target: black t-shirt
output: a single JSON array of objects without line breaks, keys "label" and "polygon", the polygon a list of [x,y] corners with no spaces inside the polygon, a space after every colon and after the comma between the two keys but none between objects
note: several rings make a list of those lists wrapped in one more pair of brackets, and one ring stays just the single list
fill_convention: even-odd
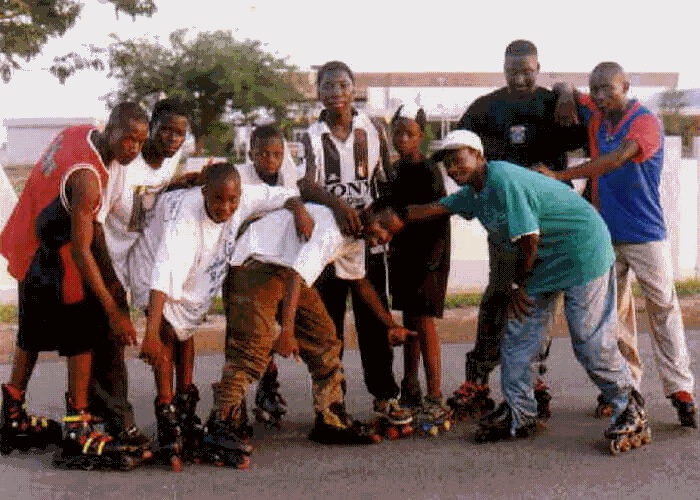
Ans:
[{"label": "black t-shirt", "polygon": [[579,125],[564,127],[554,123],[554,112],[557,96],[553,91],[538,86],[532,94],[524,95],[511,93],[506,86],[475,100],[459,120],[456,128],[471,130],[479,135],[484,145],[485,155],[488,160],[503,160],[528,167],[542,163],[556,171],[566,169],[566,152],[582,147],[586,144],[587,138],[585,126]]}]

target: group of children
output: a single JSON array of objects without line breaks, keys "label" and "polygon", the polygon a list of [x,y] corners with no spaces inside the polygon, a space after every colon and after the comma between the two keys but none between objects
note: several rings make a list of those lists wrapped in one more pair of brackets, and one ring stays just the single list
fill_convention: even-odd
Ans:
[{"label": "group of children", "polygon": [[[128,307],[144,311],[147,316],[140,357],[153,368],[156,390],[157,454],[178,469],[184,457],[246,468],[253,450],[245,398],[249,386],[258,381],[256,417],[276,425],[286,411],[273,354],[301,358],[311,374],[315,422],[309,438],[320,443],[370,444],[377,441],[377,428],[353,420],[345,406],[345,383],[342,363],[345,310],[351,294],[365,381],[379,419],[387,426],[408,426],[412,421],[447,422],[458,409],[482,415],[478,440],[528,435],[548,412],[549,395],[534,376],[558,298],[562,296],[576,355],[598,387],[613,419],[606,433],[614,453],[649,441],[650,433],[639,387],[618,347],[615,256],[608,220],[567,185],[507,161],[490,161],[488,135],[478,136],[468,123],[447,135],[440,150],[429,160],[421,151],[427,116],[418,106],[401,105],[391,120],[391,139],[399,160],[391,166],[384,130],[353,107],[354,77],[347,65],[333,60],[320,68],[316,82],[324,111],[305,136],[303,173],[290,161],[283,135],[274,126],[259,126],[252,134],[249,164],[211,163],[199,174],[175,177],[188,124],[186,110],[177,99],[157,102],[149,122],[137,104],[123,103],[114,109],[103,133],[89,126],[67,128],[49,147],[34,169],[0,240],[0,249],[19,285],[19,332],[11,379],[4,385],[0,452],[58,443],[57,461],[72,467],[131,467],[152,455],[150,440],[136,426],[128,399],[124,346],[138,343]],[[481,307],[479,341],[493,346],[484,355],[501,360],[504,402],[496,408],[488,398],[488,373],[467,357],[467,381],[446,404],[442,394],[440,341],[435,322],[444,309],[450,258],[450,222],[450,214],[478,219],[488,231],[491,260],[502,277]],[[218,293],[222,294],[226,318],[225,359],[220,380],[212,384],[214,403],[205,425],[197,415],[198,390],[194,383],[194,336]],[[39,351],[57,350],[68,359],[68,388],[63,430],[57,422],[27,414],[23,398]],[[532,63],[530,44],[519,41],[505,52],[511,59],[510,101],[526,100]],[[508,140],[521,155],[537,129],[510,123]],[[673,396],[685,426],[695,424],[691,374],[685,399]],[[404,375],[399,387],[392,371],[393,345],[404,344]],[[629,140],[643,144],[623,156],[629,162],[654,148],[631,133]],[[562,88],[557,97],[595,105],[569,90]],[[594,177],[598,187],[604,174],[585,166],[580,175]],[[425,396],[418,378],[421,357],[426,377]],[[390,312],[390,308],[403,312],[403,327],[395,322]],[[548,173],[544,162],[523,165]],[[625,73],[608,68],[609,79]]]}]

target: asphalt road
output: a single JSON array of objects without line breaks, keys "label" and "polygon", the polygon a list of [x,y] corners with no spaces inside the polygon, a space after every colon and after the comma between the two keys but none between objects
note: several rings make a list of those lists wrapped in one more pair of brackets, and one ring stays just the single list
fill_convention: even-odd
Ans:
[{"label": "asphalt road", "polygon": [[[150,465],[130,472],[54,470],[51,465],[51,453],[16,453],[0,458],[0,498],[127,498],[131,499],[228,498],[400,498],[700,498],[700,433],[677,426],[675,412],[664,396],[651,357],[650,338],[645,334],[640,340],[643,357],[649,368],[643,385],[654,438],[650,445],[613,458],[601,433],[606,423],[592,417],[597,391],[574,359],[568,339],[555,339],[552,350],[549,379],[553,394],[553,415],[546,430],[536,437],[518,441],[476,445],[472,441],[474,423],[462,423],[455,431],[433,438],[413,438],[366,447],[334,447],[318,445],[305,439],[312,425],[310,383],[303,366],[282,359],[280,366],[283,393],[289,401],[289,412],[282,431],[269,431],[256,426],[255,449],[248,472],[203,465],[189,465],[180,474]],[[64,363],[46,362],[39,364],[29,391],[30,405],[35,411],[57,417],[61,414],[65,379]],[[136,409],[138,422],[147,432],[155,433],[152,405],[154,391],[151,373],[142,362],[134,359],[128,361],[131,379],[131,399]],[[357,350],[346,352],[346,371],[348,378],[348,409],[358,418],[368,418],[372,400],[363,387]],[[205,418],[212,400],[209,383],[219,376],[224,356],[198,356],[196,366],[196,381],[203,394],[198,413]],[[450,393],[463,379],[463,355],[469,345],[452,344],[443,346],[443,388]],[[693,359],[699,359],[700,331],[689,332]],[[7,379],[9,365],[0,365],[0,378]]]}]

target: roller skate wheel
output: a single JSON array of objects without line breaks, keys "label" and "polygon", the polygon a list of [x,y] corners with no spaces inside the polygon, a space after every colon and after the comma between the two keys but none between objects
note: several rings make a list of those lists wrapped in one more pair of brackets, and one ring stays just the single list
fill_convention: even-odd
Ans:
[{"label": "roller skate wheel", "polygon": [[142,453],[141,458],[144,460],[149,460],[153,458],[153,454],[152,450],[144,450]]},{"label": "roller skate wheel", "polygon": [[394,440],[398,439],[401,435],[401,434],[397,428],[393,427],[389,427],[386,431],[386,438],[390,440]]},{"label": "roller skate wheel", "polygon": [[646,428],[640,435],[642,444],[644,445],[649,444],[652,440],[651,429]]},{"label": "roller skate wheel", "polygon": [[446,420],[442,425],[443,429],[446,431],[450,431],[452,427],[451,424],[452,423],[448,420]]},{"label": "roller skate wheel", "polygon": [[621,451],[618,440],[612,440],[609,445],[609,449],[612,455],[614,456],[618,455]]},{"label": "roller skate wheel", "polygon": [[414,432],[414,428],[407,424],[401,427],[401,435],[404,437],[411,436]]},{"label": "roller skate wheel", "polygon": [[372,434],[371,433],[370,438],[373,444],[377,444],[381,443],[383,439],[381,435],[377,434]]},{"label": "roller skate wheel", "polygon": [[428,436],[429,434],[432,438],[433,437],[437,436],[439,432],[439,428],[436,426],[432,426],[428,431]]},{"label": "roller skate wheel", "polygon": [[631,448],[635,449],[641,447],[643,443],[642,444],[641,436],[640,434],[636,434],[632,436],[631,435],[630,440]]}]

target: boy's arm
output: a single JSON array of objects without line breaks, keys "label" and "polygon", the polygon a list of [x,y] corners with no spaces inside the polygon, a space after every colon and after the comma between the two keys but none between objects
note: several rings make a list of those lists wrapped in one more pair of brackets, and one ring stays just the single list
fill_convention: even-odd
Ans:
[{"label": "boy's arm", "polygon": [[164,292],[157,290],[150,290],[146,328],[144,338],[142,343],[140,356],[147,364],[156,365],[165,360],[162,358],[168,355],[164,349],[160,334],[163,316],[163,310],[167,297]]},{"label": "boy's arm", "polygon": [[306,209],[300,197],[294,197],[285,202],[284,207],[293,214],[297,235],[302,242],[308,241],[312,235],[315,224],[313,219]]},{"label": "boy's arm", "polygon": [[619,147],[614,150],[595,159],[584,163],[580,166],[571,168],[558,172],[554,172],[554,178],[565,181],[582,178],[595,178],[613,171],[639,155],[641,151],[639,144],[633,140],[626,139],[622,141]]},{"label": "boy's arm", "polygon": [[285,278],[285,295],[281,307],[281,315],[280,319],[281,331],[280,336],[275,351],[284,357],[292,356],[297,359],[299,352],[299,347],[294,335],[296,313],[301,291],[302,280],[300,275],[293,270],[289,269]]},{"label": "boy's arm", "polygon": [[373,313],[387,328],[389,341],[390,345],[398,345],[404,343],[408,337],[415,336],[416,332],[411,331],[397,324],[394,320],[390,312],[384,307],[378,294],[367,278],[351,281],[351,285],[360,298],[370,309]]},{"label": "boy's arm", "polygon": [[120,309],[112,294],[108,290],[92,251],[92,246],[95,235],[94,221],[95,211],[99,205],[101,196],[99,183],[95,174],[88,170],[82,169],[69,176],[68,185],[71,195],[71,233],[72,255],[83,280],[94,294],[104,309],[108,319],[111,333],[128,345],[134,345],[137,339],[137,335],[127,312]]},{"label": "boy's arm", "polygon": [[448,215],[452,215],[452,212],[443,204],[439,202],[430,203],[421,205],[410,205],[402,209],[398,209],[397,213],[402,220],[406,223],[428,220]]},{"label": "boy's arm", "polygon": [[539,234],[529,234],[521,236],[517,241],[517,245],[519,250],[519,258],[516,268],[508,310],[508,316],[519,320],[530,315],[530,309],[533,305],[533,301],[529,298],[526,287],[527,279],[531,274],[534,267],[537,254],[537,249],[540,239]]}]

